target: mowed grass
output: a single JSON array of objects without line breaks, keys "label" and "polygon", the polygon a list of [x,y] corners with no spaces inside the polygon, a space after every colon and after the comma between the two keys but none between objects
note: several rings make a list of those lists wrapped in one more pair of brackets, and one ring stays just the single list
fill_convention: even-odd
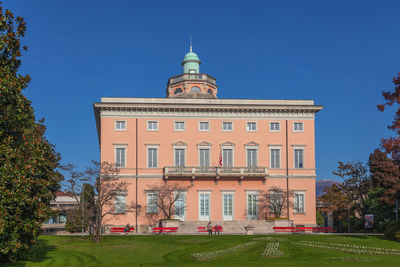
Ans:
[{"label": "mowed grass", "polygon": [[36,244],[30,252],[30,260],[20,262],[6,266],[141,266],[272,266],[387,266],[400,266],[400,256],[359,255],[326,249],[303,246],[295,243],[299,241],[314,241],[347,244],[395,249],[400,249],[400,243],[385,240],[380,237],[372,236],[345,236],[323,235],[273,235],[274,238],[285,238],[284,242],[280,240],[279,248],[284,254],[279,257],[272,257],[268,258],[261,256],[268,240],[260,240],[250,246],[209,261],[197,261],[190,254],[201,252],[224,250],[244,243],[251,242],[255,238],[266,237],[264,236],[231,236],[227,235],[215,236],[200,235],[192,236],[164,235],[150,236],[104,236],[100,243],[95,243],[88,237],[83,239],[78,236],[41,236]]}]

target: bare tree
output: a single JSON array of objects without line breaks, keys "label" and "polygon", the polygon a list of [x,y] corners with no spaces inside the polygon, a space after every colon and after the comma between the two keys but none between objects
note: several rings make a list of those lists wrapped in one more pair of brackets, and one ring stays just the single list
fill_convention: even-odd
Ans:
[{"label": "bare tree", "polygon": [[[289,199],[293,198],[293,191],[286,192],[288,191],[277,187],[273,187],[268,191],[262,191],[258,200],[259,204],[258,206],[260,210],[260,214],[263,214],[267,218],[272,215],[276,218],[280,218],[285,215],[288,219],[287,204],[287,197],[289,193]],[[289,200],[289,208],[294,208],[293,202]]]},{"label": "bare tree", "polygon": [[171,219],[174,215],[178,215],[183,211],[176,209],[174,204],[179,200],[190,187],[191,186],[183,186],[176,183],[173,184],[169,183],[161,183],[163,184],[150,185],[145,191],[150,194],[147,210],[148,210],[148,215],[151,216],[161,210],[163,217],[167,219]]},{"label": "bare tree", "polygon": [[127,183],[120,180],[119,169],[113,164],[106,162],[100,162],[92,161],[92,165],[87,167],[84,172],[75,171],[75,166],[71,165],[67,165],[63,167],[63,170],[68,172],[70,177],[67,181],[67,186],[70,191],[74,193],[76,199],[80,204],[78,189],[81,185],[81,181],[84,180],[93,185],[94,189],[94,195],[85,194],[85,197],[89,195],[89,199],[85,200],[85,203],[91,203],[90,208],[86,207],[85,211],[89,210],[87,216],[93,219],[88,223],[94,229],[93,234],[93,240],[99,243],[101,234],[102,224],[104,217],[108,215],[117,213],[140,212],[140,206],[133,202],[129,203],[120,203],[116,200],[117,196],[123,195],[127,193]]}]

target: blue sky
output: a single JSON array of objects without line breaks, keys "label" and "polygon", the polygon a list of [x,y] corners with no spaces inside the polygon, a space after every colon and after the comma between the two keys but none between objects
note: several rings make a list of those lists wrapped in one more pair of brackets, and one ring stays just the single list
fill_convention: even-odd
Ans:
[{"label": "blue sky", "polygon": [[64,163],[73,163],[82,167],[88,165],[90,160],[100,158],[92,103],[100,101],[101,96],[130,97],[164,97],[168,78],[181,73],[181,61],[189,46],[189,33],[193,35],[193,48],[202,61],[201,71],[217,78],[220,98],[281,99],[314,99],[317,105],[324,105],[324,109],[316,115],[316,158],[318,179],[334,179],[332,172],[340,161],[367,161],[369,153],[379,146],[380,138],[392,134],[386,127],[392,120],[394,108],[382,113],[377,111],[376,105],[383,102],[382,90],[393,90],[392,79],[400,69],[399,1],[168,1],[36,0],[4,1],[3,6],[12,10],[16,15],[24,17],[28,25],[28,30],[23,42],[30,49],[24,54],[21,72],[31,75],[32,81],[25,94],[33,103],[37,118],[44,117],[48,128],[46,135],[61,155]]}]

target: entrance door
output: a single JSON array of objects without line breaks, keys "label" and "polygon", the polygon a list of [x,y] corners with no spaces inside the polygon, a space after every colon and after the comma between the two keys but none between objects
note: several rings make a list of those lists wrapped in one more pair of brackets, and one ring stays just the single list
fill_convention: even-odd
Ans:
[{"label": "entrance door", "polygon": [[210,219],[210,193],[200,193],[199,196],[199,220],[204,221],[209,221]]},{"label": "entrance door", "polygon": [[233,193],[224,193],[223,196],[223,220],[233,220]]},{"label": "entrance door", "polygon": [[175,218],[180,220],[183,221],[185,220],[185,194],[183,193],[179,193],[179,197],[175,202]]}]

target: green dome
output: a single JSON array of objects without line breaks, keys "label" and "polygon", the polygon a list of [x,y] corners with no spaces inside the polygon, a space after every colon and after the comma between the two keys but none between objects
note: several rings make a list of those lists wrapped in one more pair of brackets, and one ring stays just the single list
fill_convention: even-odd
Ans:
[{"label": "green dome", "polygon": [[198,60],[199,62],[199,58],[196,53],[192,52],[190,52],[186,54],[184,58],[184,61],[193,60]]}]

